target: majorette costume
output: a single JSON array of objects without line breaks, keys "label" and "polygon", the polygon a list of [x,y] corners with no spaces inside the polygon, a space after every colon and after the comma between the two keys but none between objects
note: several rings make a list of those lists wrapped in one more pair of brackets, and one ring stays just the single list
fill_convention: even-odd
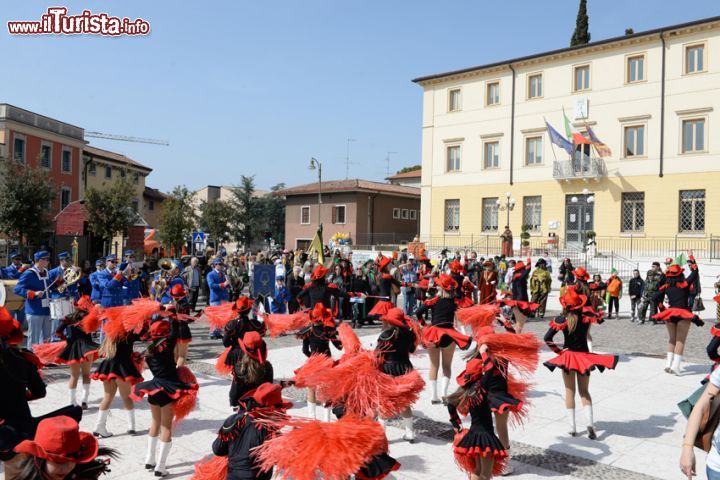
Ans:
[{"label": "majorette costume", "polygon": [[305,308],[314,308],[316,304],[321,303],[328,308],[333,307],[333,298],[336,302],[340,298],[345,298],[347,295],[334,284],[330,284],[326,283],[326,277],[329,271],[328,269],[321,265],[317,265],[311,276],[311,282],[306,284],[297,296],[297,301]]},{"label": "majorette costume", "polygon": [[414,368],[410,360],[410,354],[414,352],[416,348],[417,338],[412,326],[413,320],[407,317],[400,308],[393,308],[381,317],[381,321],[386,322],[394,327],[383,331],[378,338],[376,350],[382,361],[381,368],[384,373],[394,376],[401,376]]},{"label": "majorette costume", "polygon": [[190,306],[187,300],[187,291],[182,284],[177,284],[169,289],[169,295],[172,299],[172,303],[167,305],[165,309],[169,312],[169,316],[177,322],[177,343],[188,344],[192,342],[192,335],[189,324],[196,319],[189,315],[190,310]]},{"label": "majorette costume", "polygon": [[[239,340],[239,344],[242,351],[241,359],[234,365],[232,373],[232,382],[229,395],[229,402],[232,407],[237,407],[240,399],[245,397],[247,393],[254,390],[264,383],[272,383],[274,374],[272,364],[267,361],[267,348],[266,344],[258,332],[254,331],[250,331],[245,333],[242,339]],[[259,363],[262,374],[260,378],[251,383],[247,377],[247,373],[244,371],[241,360],[244,355]]]},{"label": "majorette costume", "polygon": [[[552,371],[559,367],[566,372],[576,372],[580,375],[588,375],[592,370],[597,369],[602,372],[606,369],[614,369],[619,357],[615,355],[590,353],[587,338],[591,325],[600,322],[599,317],[584,310],[587,300],[586,295],[578,294],[574,288],[569,288],[560,300],[563,307],[570,313],[577,315],[577,322],[575,328],[571,331],[566,316],[558,316],[550,321],[550,326],[544,338],[545,342],[552,351],[559,355],[545,362],[545,366]],[[553,340],[557,332],[562,332],[564,337],[564,345],[561,349]]]},{"label": "majorette costume", "polygon": [[318,354],[327,356],[331,356],[330,341],[338,349],[342,349],[342,344],[337,337],[337,330],[335,322],[329,309],[325,308],[322,304],[318,303],[310,312],[308,317],[311,324],[299,330],[297,334],[297,338],[302,340],[302,348],[303,354],[308,357],[314,354]]},{"label": "majorette costume", "polygon": [[516,307],[526,316],[532,316],[540,305],[528,301],[527,281],[531,268],[530,262],[526,265],[522,260],[516,263],[512,281],[510,286],[512,299],[507,297],[507,292],[497,299],[498,304],[504,305],[511,308]]},{"label": "majorette costume", "polygon": [[13,449],[22,440],[33,438],[38,424],[43,419],[62,415],[71,417],[78,421],[82,418],[82,409],[78,406],[68,406],[36,418],[31,415],[28,401],[46,397],[46,387],[38,371],[42,365],[39,359],[28,350],[19,349],[18,346],[24,339],[21,325],[10,314],[4,307],[0,307],[0,362],[3,366],[0,370],[0,384],[3,388],[3,392],[0,396],[0,460],[8,460],[14,456]]},{"label": "majorette costume", "polygon": [[402,284],[387,271],[388,267],[391,263],[392,259],[381,255],[378,262],[378,280],[379,296],[381,298],[368,313],[368,317],[372,317],[377,318],[382,315],[395,306],[392,302],[392,290],[394,285],[398,289]]},{"label": "majorette costume", "polygon": [[31,478],[48,478],[48,474],[39,460],[61,464],[73,463],[74,467],[62,478],[68,479],[97,479],[103,474],[109,473],[109,458],[98,459],[99,456],[108,457],[116,457],[115,450],[99,447],[98,442],[90,433],[80,431],[78,421],[68,416],[58,416],[45,419],[40,422],[33,440],[26,440],[15,447],[15,452],[29,457],[26,462],[35,467]]},{"label": "majorette costume", "polygon": [[[444,298],[436,297],[432,299],[425,301],[416,312],[418,319],[422,318],[428,310],[432,310],[432,314],[431,325],[423,329],[423,343],[426,347],[432,345],[441,348],[445,348],[449,346],[454,342],[460,349],[464,350],[468,348],[472,341],[471,337],[462,334],[454,328],[455,311],[458,309],[454,298]],[[441,274],[437,279],[436,284],[445,291],[450,293],[454,292],[457,287],[457,283],[449,275]]]},{"label": "majorette costume", "polygon": [[[498,276],[493,262],[487,259],[483,264],[483,270],[480,272],[478,280],[479,300],[479,304],[487,304],[495,302],[498,283]],[[491,267],[491,270],[486,270],[485,267]]]},{"label": "majorette costume", "polygon": [[[493,475],[501,474],[508,455],[500,440],[495,434],[487,387],[493,376],[493,369],[492,362],[487,354],[483,354],[481,358],[469,362],[466,368],[456,379],[463,391],[458,402],[451,398],[447,406],[450,416],[450,421],[456,432],[453,447],[456,464],[470,475],[476,472],[476,457],[494,457]],[[458,413],[471,416],[471,425],[469,429],[464,429]]]},{"label": "majorette costume", "polygon": [[653,315],[652,319],[656,320],[669,321],[676,323],[682,320],[689,320],[700,327],[705,323],[695,315],[688,304],[688,298],[691,293],[691,288],[697,279],[697,265],[691,264],[691,273],[686,279],[683,274],[683,270],[680,265],[674,264],[668,267],[665,273],[665,283],[661,285],[654,299],[658,304],[662,304],[666,296],[670,306],[661,312]]},{"label": "majorette costume", "polygon": [[470,279],[463,274],[465,274],[465,270],[461,263],[457,259],[449,263],[450,275],[457,284],[456,290],[455,292],[457,308],[465,308],[473,305],[472,293],[474,292],[475,288]]},{"label": "majorette costume", "polygon": [[225,420],[211,448],[216,457],[202,461],[196,465],[193,480],[270,480],[273,475],[273,464],[264,469],[254,450],[276,436],[287,417],[284,412],[293,405],[283,400],[281,393],[282,386],[264,382],[258,388],[247,393],[240,401],[237,413],[230,416]]},{"label": "majorette costume", "polygon": [[203,314],[208,318],[209,322],[214,329],[223,329],[223,344],[226,348],[216,362],[216,372],[227,375],[231,373],[234,366],[239,359],[242,353],[239,342],[246,332],[257,331],[261,336],[265,335],[266,327],[263,322],[248,317],[254,302],[246,296],[242,296],[232,303],[227,303],[217,306],[206,307]]},{"label": "majorette costume", "polygon": [[[712,337],[706,348],[706,351],[709,358],[713,363],[711,370],[711,374],[720,364],[720,354],[718,350],[720,349],[720,323],[716,323],[710,330]],[[718,296],[714,297],[716,302],[720,302],[720,295],[716,295]],[[709,379],[709,373],[703,382],[706,383]]]}]

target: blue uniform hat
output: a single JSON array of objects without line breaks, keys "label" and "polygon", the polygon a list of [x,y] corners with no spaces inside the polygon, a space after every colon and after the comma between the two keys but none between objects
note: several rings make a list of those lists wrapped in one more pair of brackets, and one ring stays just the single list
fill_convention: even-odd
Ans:
[{"label": "blue uniform hat", "polygon": [[224,263],[222,259],[223,258],[218,257],[213,260],[212,265],[222,265]]},{"label": "blue uniform hat", "polygon": [[70,258],[70,254],[66,251],[65,251],[58,254],[58,259],[61,260]]},{"label": "blue uniform hat", "polygon": [[117,261],[117,255],[113,254],[111,254],[105,257],[106,262],[107,261]]},{"label": "blue uniform hat", "polygon": [[22,258],[22,256],[20,252],[18,251],[13,251],[9,254],[9,258],[11,259],[18,258]]},{"label": "blue uniform hat", "polygon": [[48,251],[43,250],[36,252],[34,255],[34,260],[37,261],[43,259],[49,259],[50,255]]},{"label": "blue uniform hat", "polygon": [[96,266],[103,265],[105,263],[105,259],[103,258],[99,258],[101,259],[96,260],[95,264]]},{"label": "blue uniform hat", "polygon": [[135,255],[135,251],[133,250],[127,250],[125,251],[124,251],[123,255],[127,257],[128,256],[133,256]]},{"label": "blue uniform hat", "polygon": [[183,267],[183,266],[180,260],[175,259],[173,262],[174,267],[181,270]]},{"label": "blue uniform hat", "polygon": [[122,271],[126,269],[128,265],[127,261],[119,264],[118,269]]}]

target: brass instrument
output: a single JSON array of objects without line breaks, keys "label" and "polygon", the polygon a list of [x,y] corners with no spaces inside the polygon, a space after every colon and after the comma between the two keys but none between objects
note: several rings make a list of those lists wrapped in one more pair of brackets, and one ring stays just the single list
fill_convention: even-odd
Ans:
[{"label": "brass instrument", "polygon": [[161,258],[158,262],[159,269],[152,273],[153,277],[155,273],[160,273],[160,277],[155,283],[153,299],[157,300],[162,297],[162,293],[163,294],[167,287],[168,281],[168,277],[170,273],[175,267],[173,260],[170,258]]},{"label": "brass instrument", "polygon": [[75,266],[67,267],[63,272],[63,284],[57,287],[57,291],[62,294],[69,287],[74,284],[78,282],[82,276],[82,271],[79,267]]}]

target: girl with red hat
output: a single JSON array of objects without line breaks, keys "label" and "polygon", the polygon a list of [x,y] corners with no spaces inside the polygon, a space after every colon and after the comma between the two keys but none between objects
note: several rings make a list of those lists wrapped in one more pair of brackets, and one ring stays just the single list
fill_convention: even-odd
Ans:
[{"label": "girl with red hat", "polygon": [[108,467],[109,461],[100,459],[97,457],[117,457],[115,450],[107,448],[100,448],[97,441],[92,434],[80,431],[78,422],[72,418],[65,416],[60,416],[42,420],[39,424],[33,440],[26,440],[15,446],[15,452],[25,457],[19,462],[19,473],[11,477],[5,476],[17,480],[29,480],[44,479],[49,480],[78,479],[96,479],[110,471]]},{"label": "girl with red hat", "polygon": [[705,324],[691,310],[688,300],[693,286],[697,280],[698,272],[696,264],[690,264],[691,273],[686,279],[684,275],[682,266],[673,263],[666,269],[664,283],[660,285],[653,301],[662,306],[666,297],[670,307],[652,316],[653,320],[665,321],[668,332],[668,342],[665,372],[673,374],[679,374],[684,348],[691,322],[701,327]]},{"label": "girl with red hat", "polygon": [[368,317],[372,319],[378,319],[388,311],[395,306],[392,301],[393,297],[393,290],[399,291],[401,284],[390,272],[389,267],[392,262],[391,258],[380,255],[378,261],[377,286],[379,290],[378,295],[381,298],[369,312]]},{"label": "girl with red hat", "polygon": [[[378,338],[376,350],[381,360],[381,370],[385,373],[396,377],[404,375],[414,369],[409,356],[415,351],[418,339],[413,329],[413,320],[406,316],[401,308],[392,308],[384,315],[380,317],[383,323],[383,330]],[[402,414],[405,431],[404,439],[412,443],[416,440],[413,425],[412,411],[409,406]],[[380,419],[382,424],[386,424],[386,419]]]},{"label": "girl with red hat", "polygon": [[237,407],[239,400],[245,396],[247,392],[255,389],[260,385],[264,383],[272,383],[274,374],[272,365],[267,359],[267,348],[266,344],[258,332],[254,331],[250,331],[245,333],[242,339],[239,340],[240,349],[243,353],[238,361],[233,368],[232,375],[232,382],[229,395],[229,399],[231,407]]},{"label": "girl with red hat", "polygon": [[[63,365],[70,365],[69,391],[71,405],[81,405],[83,410],[87,410],[90,390],[90,373],[92,362],[98,358],[99,345],[93,341],[92,334],[100,327],[100,307],[94,306],[89,297],[83,296],[76,303],[76,311],[72,314],[65,317],[60,323],[54,334],[63,341],[55,343],[48,343],[34,346],[34,350],[44,363],[51,363]],[[81,375],[83,383],[83,394],[80,404],[77,400],[77,385]],[[65,336],[67,331],[70,336]]]},{"label": "girl with red hat", "polygon": [[443,371],[442,388],[442,397],[446,396],[450,381],[452,360],[456,346],[464,350],[470,347],[472,340],[469,336],[461,334],[454,327],[457,307],[454,297],[454,293],[458,285],[449,275],[441,274],[435,283],[439,288],[438,296],[423,303],[416,313],[418,319],[422,319],[424,314],[430,310],[432,311],[431,325],[423,329],[423,343],[427,348],[431,364],[429,375],[432,394],[431,402],[436,405],[442,402],[437,391],[437,377],[441,362]]},{"label": "girl with red hat", "polygon": [[343,291],[337,288],[336,284],[329,284],[325,281],[330,270],[321,265],[317,265],[311,276],[311,283],[306,284],[297,297],[298,302],[306,308],[314,308],[316,304],[320,303],[330,309],[333,305],[333,299],[336,303],[340,299],[346,298],[347,294]]},{"label": "girl with red hat", "polygon": [[[576,384],[586,414],[588,435],[590,439],[595,439],[596,435],[594,429],[592,399],[589,392],[590,371],[597,369],[602,372],[606,369],[614,369],[618,361],[618,355],[603,355],[591,353],[588,342],[589,332],[592,324],[599,322],[599,317],[591,311],[585,308],[588,300],[586,296],[578,293],[574,288],[569,288],[560,300],[563,307],[563,315],[559,316],[552,320],[544,339],[549,348],[559,355],[543,363],[551,371],[559,367],[563,372],[563,379],[565,386],[565,403],[570,424],[570,436],[576,436],[575,409],[575,398]],[[564,344],[562,349],[553,340],[557,332],[562,332],[564,337]]]},{"label": "girl with red hat", "polygon": [[[155,476],[162,477],[167,475],[166,463],[172,444],[172,433],[173,417],[179,417],[178,407],[185,397],[190,397],[191,402],[190,409],[194,406],[194,400],[197,395],[198,385],[194,377],[187,367],[177,368],[174,356],[174,351],[177,340],[177,322],[159,319],[151,323],[142,340],[150,341],[145,354],[147,364],[154,378],[134,385],[131,397],[137,401],[147,394],[152,416],[152,421],[148,435],[148,450],[145,462],[145,469],[154,470]],[[156,462],[156,451],[159,438],[160,456]]]},{"label": "girl with red hat", "polygon": [[174,354],[177,367],[181,367],[185,364],[187,357],[189,344],[192,342],[192,334],[188,323],[195,320],[190,315],[190,305],[188,301],[188,293],[183,284],[176,284],[171,287],[169,293],[172,303],[165,305],[165,309],[170,313],[170,317],[176,324],[178,334]]},{"label": "girl with red hat", "polygon": [[[222,338],[223,344],[226,348],[224,352],[219,358],[216,364],[216,369],[221,373],[226,374],[230,373],[240,358],[242,353],[239,341],[248,331],[254,331],[264,336],[266,332],[266,327],[264,323],[256,319],[250,318],[250,314],[254,301],[246,296],[241,296],[234,303],[205,308],[205,314],[210,318],[212,323],[223,330]],[[221,310],[219,317],[232,318],[231,320],[221,320],[213,323],[213,318],[214,314],[212,309]]]}]

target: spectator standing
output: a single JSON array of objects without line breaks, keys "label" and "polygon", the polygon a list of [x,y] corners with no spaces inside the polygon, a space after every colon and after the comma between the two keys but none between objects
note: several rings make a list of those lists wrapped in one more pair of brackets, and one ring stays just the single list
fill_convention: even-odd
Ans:
[{"label": "spectator standing", "polygon": [[593,308],[598,311],[604,309],[607,290],[607,284],[602,281],[602,277],[598,274],[594,274],[592,282],[588,284],[589,291],[591,292],[590,299],[590,303]]},{"label": "spectator standing", "polygon": [[559,268],[559,274],[558,278],[561,282],[561,287],[566,287],[567,285],[571,285],[575,283],[575,277],[573,272],[575,269],[570,258],[566,258],[563,262]]},{"label": "spectator standing", "polygon": [[628,288],[628,293],[631,300],[631,322],[639,321],[643,324],[645,323],[644,317],[641,321],[639,319],[640,308],[644,293],[645,283],[642,278],[638,269],[633,271],[633,278],[630,280]]},{"label": "spectator standing", "polygon": [[[338,291],[345,292],[345,281],[342,266],[338,263],[334,265],[333,270],[328,279],[328,283],[331,283],[337,286]],[[337,318],[341,320],[344,318],[344,305],[341,299],[336,298]]]},{"label": "spectator standing", "polygon": [[531,302],[536,303],[540,305],[535,314],[538,318],[544,318],[548,297],[551,290],[552,277],[547,270],[547,264],[545,259],[541,258],[536,264],[536,268],[532,273],[530,280]]},{"label": "spectator standing", "polygon": [[[212,262],[213,268],[207,275],[206,279],[209,291],[209,306],[216,306],[228,301],[228,289],[229,281],[224,273],[224,266],[222,258],[218,257]],[[214,339],[218,339],[222,338],[222,332],[220,329],[216,329],[210,332],[210,337]]]},{"label": "spectator standing", "polygon": [[195,312],[199,292],[201,284],[202,273],[199,264],[199,259],[193,255],[189,264],[184,270],[182,277],[188,287],[189,295],[189,303],[191,311]]},{"label": "spectator standing", "polygon": [[515,260],[511,260],[507,262],[507,267],[505,271],[504,279],[503,285],[505,286],[500,288],[508,290],[511,289],[512,282],[514,275],[515,271],[516,261]]},{"label": "spectator standing", "polygon": [[695,300],[701,293],[701,286],[699,270],[697,270],[697,264],[694,255],[690,254],[687,262],[689,267],[692,269],[694,267],[698,272],[697,276],[695,276],[695,279],[690,287],[690,294],[688,298],[689,308],[694,311]]},{"label": "spectator standing", "polygon": [[415,290],[418,280],[417,267],[414,256],[412,254],[408,256],[408,262],[400,266],[400,272],[402,277],[401,286],[404,302],[404,310],[406,315],[412,315],[416,308],[416,299]]},{"label": "spectator standing", "polygon": [[616,319],[619,318],[619,301],[622,295],[623,283],[619,276],[617,274],[617,270],[613,268],[611,271],[611,275],[607,282],[607,290],[606,299],[608,302],[608,318],[612,318],[613,307],[615,311]]},{"label": "spectator standing", "polygon": [[[649,316],[650,318],[657,313],[658,309],[657,303],[654,298],[664,277],[662,273],[660,263],[658,262],[653,262],[651,269],[647,271],[645,282],[645,288],[643,294],[643,301],[640,307],[640,311],[639,315],[641,323],[644,323],[649,309]],[[652,323],[657,323],[654,319]]]},{"label": "spectator standing", "polygon": [[290,295],[290,300],[288,305],[289,313],[294,313],[298,311],[299,307],[297,297],[303,289],[305,283],[302,272],[302,269],[299,265],[292,268],[292,272],[287,282]]}]

